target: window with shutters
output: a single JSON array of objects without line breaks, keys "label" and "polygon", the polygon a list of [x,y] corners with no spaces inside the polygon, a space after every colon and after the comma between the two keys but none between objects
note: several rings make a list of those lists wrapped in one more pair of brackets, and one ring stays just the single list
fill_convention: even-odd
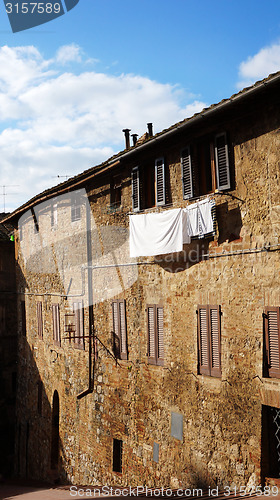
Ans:
[{"label": "window with shutters", "polygon": [[60,319],[59,308],[59,304],[53,304],[52,307],[52,311],[53,331],[53,338],[55,345],[61,346],[60,327]]},{"label": "window with shutters", "polygon": [[183,198],[188,199],[213,192],[217,189],[222,190],[230,189],[230,179],[229,156],[227,137],[225,131],[213,137],[209,137],[189,145],[182,149],[181,154],[181,164],[182,180]]},{"label": "window with shutters", "polygon": [[163,319],[163,307],[158,305],[152,304],[154,305],[147,305],[147,319],[148,341],[148,363],[156,365],[164,365],[164,342]]},{"label": "window with shutters", "polygon": [[157,206],[162,206],[166,204],[166,192],[165,167],[164,158],[156,158],[154,165],[151,164],[140,167],[136,167],[132,169],[132,206],[134,212]]},{"label": "window with shutters", "polygon": [[221,377],[221,339],[220,322],[221,312],[219,306],[206,305],[204,306],[198,306],[197,314],[198,316],[198,373],[208,375],[215,377]]},{"label": "window with shutters", "polygon": [[81,302],[75,302],[73,305],[73,309],[75,316],[75,330],[74,345],[75,347],[80,349],[84,349],[84,314],[83,303]]},{"label": "window with shutters", "polygon": [[126,315],[126,307],[125,300],[114,300],[112,303],[112,315],[113,329],[112,333],[113,337],[113,348],[115,356],[119,359],[128,359],[127,340]]},{"label": "window with shutters", "polygon": [[265,358],[264,361],[264,376],[272,377],[276,378],[280,378],[280,311],[280,307],[267,307],[265,310],[263,315],[264,319],[265,353],[264,351]]},{"label": "window with shutters", "polygon": [[40,301],[38,301],[36,305],[37,313],[37,328],[38,336],[39,338],[43,338],[43,325],[42,308],[42,302]]}]

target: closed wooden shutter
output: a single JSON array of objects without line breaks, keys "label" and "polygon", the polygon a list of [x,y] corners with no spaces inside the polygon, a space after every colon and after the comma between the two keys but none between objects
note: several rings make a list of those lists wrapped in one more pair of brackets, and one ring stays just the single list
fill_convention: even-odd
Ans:
[{"label": "closed wooden shutter", "polygon": [[117,300],[112,302],[112,307],[113,329],[113,338],[114,352],[116,357],[120,359],[128,359],[127,338],[126,315],[126,309],[125,300]]},{"label": "closed wooden shutter", "polygon": [[43,302],[39,301],[36,306],[37,308],[37,322],[38,336],[39,338],[43,338],[43,326],[42,309],[42,303]]},{"label": "closed wooden shutter", "polygon": [[163,325],[163,308],[161,307],[157,307],[157,339],[158,349],[157,364],[163,364],[164,356],[164,346]]},{"label": "closed wooden shutter", "polygon": [[210,331],[211,353],[211,376],[220,376],[221,374],[220,346],[220,310],[218,306],[209,306],[210,322]]},{"label": "closed wooden shutter", "polygon": [[148,336],[148,362],[152,364],[156,364],[156,324],[155,307],[156,306],[152,305],[151,306],[147,306],[147,314]]},{"label": "closed wooden shutter", "polygon": [[207,307],[198,306],[198,346],[199,358],[198,363],[199,373],[202,374],[210,375],[210,363],[209,342],[208,319],[208,312]]},{"label": "closed wooden shutter", "polygon": [[186,199],[192,198],[194,196],[193,191],[193,183],[192,164],[191,160],[190,147],[188,146],[182,150],[181,155],[181,160],[182,178],[183,198]]},{"label": "closed wooden shutter", "polygon": [[164,159],[160,158],[155,160],[155,169],[156,191],[156,205],[159,206],[161,205],[165,205],[166,201],[165,190],[165,176]]},{"label": "closed wooden shutter", "polygon": [[221,348],[220,313],[220,306],[205,305],[207,306],[198,306],[198,373],[217,377],[221,376]]},{"label": "closed wooden shutter", "polygon": [[280,347],[280,340],[279,336],[280,330],[280,322],[279,307],[271,307],[265,309],[264,321],[265,327],[265,334],[266,354],[268,369],[268,373],[270,377],[280,378],[280,363],[279,359]]},{"label": "closed wooden shutter", "polygon": [[230,179],[229,160],[228,147],[226,135],[227,134],[223,133],[219,134],[215,137],[215,161],[216,165],[217,187],[220,190],[230,189]]},{"label": "closed wooden shutter", "polygon": [[52,304],[52,309],[53,329],[53,339],[55,344],[60,346],[61,345],[60,330],[60,321],[59,310],[59,306],[58,304],[54,304],[53,306]]},{"label": "closed wooden shutter", "polygon": [[141,209],[140,204],[140,178],[139,167],[135,167],[132,171],[132,208],[135,212],[140,210]]},{"label": "closed wooden shutter", "polygon": [[84,349],[84,316],[83,303],[81,302],[76,302],[73,304],[73,308],[75,316],[75,334],[74,343],[75,347],[77,347],[81,349]]}]

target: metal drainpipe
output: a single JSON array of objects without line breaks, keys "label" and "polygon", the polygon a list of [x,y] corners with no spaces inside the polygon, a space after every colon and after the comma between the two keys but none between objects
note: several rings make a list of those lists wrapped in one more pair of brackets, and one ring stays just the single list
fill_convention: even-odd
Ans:
[{"label": "metal drainpipe", "polygon": [[89,359],[88,388],[83,392],[77,395],[77,399],[80,399],[93,392],[94,384],[94,368],[92,350],[92,343],[94,336],[94,327],[93,304],[93,299],[92,266],[92,252],[91,229],[91,209],[89,201],[86,205],[86,223],[87,245],[87,256],[88,284],[88,296],[89,318]]}]

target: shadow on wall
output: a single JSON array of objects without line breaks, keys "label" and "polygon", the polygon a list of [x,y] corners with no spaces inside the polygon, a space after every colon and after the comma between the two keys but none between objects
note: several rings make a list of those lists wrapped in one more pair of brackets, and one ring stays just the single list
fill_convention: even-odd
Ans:
[{"label": "shadow on wall", "polygon": [[[66,474],[63,467],[62,460],[63,452],[59,429],[60,415],[60,400],[58,392],[54,391],[52,397],[52,401],[49,401],[45,388],[36,364],[36,360],[34,356],[35,351],[32,352],[26,338],[22,337],[19,342],[19,375],[17,399],[16,429],[15,450],[15,475],[20,478],[44,481],[48,483],[66,483]],[[54,362],[50,359],[50,363]]]}]

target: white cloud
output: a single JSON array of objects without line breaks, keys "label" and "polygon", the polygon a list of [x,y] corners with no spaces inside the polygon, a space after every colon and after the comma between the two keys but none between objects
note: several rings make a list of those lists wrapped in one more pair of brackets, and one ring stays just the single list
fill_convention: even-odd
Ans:
[{"label": "white cloud", "polygon": [[262,48],[258,53],[253,56],[251,56],[245,61],[241,62],[239,69],[239,76],[240,80],[238,83],[238,88],[242,88],[251,85],[256,81],[262,79],[266,77],[270,74],[276,72],[280,70],[280,42],[267,47]]},{"label": "white cloud", "polygon": [[74,44],[59,48],[54,58],[47,60],[34,46],[22,47],[0,47],[0,110],[1,185],[7,185],[7,193],[9,184],[19,184],[19,197],[7,198],[7,205],[11,210],[41,191],[56,183],[57,175],[74,175],[103,161],[124,147],[123,128],[130,128],[132,132],[141,135],[146,131],[146,123],[154,122],[155,133],[202,109],[206,104],[187,94],[177,86],[160,83],[138,75],[129,74],[115,75],[93,71],[82,71],[78,75],[71,72],[64,72],[60,69],[64,63],[82,63],[82,50]]},{"label": "white cloud", "polygon": [[70,62],[81,62],[82,60],[82,53],[81,48],[77,45],[73,43],[69,45],[65,45],[59,48],[56,53],[55,59],[57,63],[64,65]]}]

